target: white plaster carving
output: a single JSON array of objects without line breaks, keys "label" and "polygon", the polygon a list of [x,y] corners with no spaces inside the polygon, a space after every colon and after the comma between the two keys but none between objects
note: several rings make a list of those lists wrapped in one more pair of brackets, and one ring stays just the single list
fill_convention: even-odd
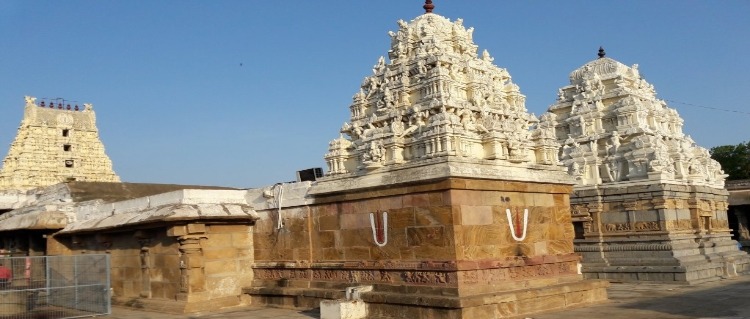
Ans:
[{"label": "white plaster carving", "polygon": [[[473,29],[464,27],[461,18],[454,22],[435,14],[425,14],[409,22],[398,20],[398,30],[389,32],[391,44],[387,59],[381,56],[372,69],[372,74],[364,79],[350,106],[350,121],[342,125],[340,137],[330,142],[328,151],[324,156],[328,167],[327,176],[362,175],[380,169],[389,169],[413,163],[441,158],[463,158],[489,161],[489,164],[506,163],[522,163],[526,165],[542,165],[557,171],[557,144],[553,126],[544,126],[542,132],[536,132],[539,119],[527,113],[524,96],[505,69],[495,66],[489,52],[483,50],[480,57],[472,38]],[[602,83],[591,83],[592,89],[601,89]]]},{"label": "white plaster carving", "polygon": [[14,141],[11,145],[0,172],[0,190],[24,190],[51,185],[69,180],[111,182],[120,182],[119,178],[113,171],[111,161],[104,151],[104,147],[99,138],[94,114],[91,104],[84,104],[83,110],[60,104],[55,106],[52,101],[45,105],[43,101],[37,105],[35,97],[25,96],[26,102],[24,116]]},{"label": "white plaster carving", "polygon": [[539,127],[553,127],[558,142],[563,144],[559,153],[560,160],[568,167],[568,172],[578,180],[579,185],[594,185],[627,181],[649,180],[674,181],[711,186],[722,188],[726,176],[721,170],[719,164],[710,157],[706,149],[698,146],[682,132],[683,121],[675,110],[668,107],[665,101],[657,99],[654,87],[640,76],[637,65],[630,67],[610,58],[602,57],[586,64],[570,74],[570,84],[559,89],[557,101],[549,108],[547,115],[543,116]]}]

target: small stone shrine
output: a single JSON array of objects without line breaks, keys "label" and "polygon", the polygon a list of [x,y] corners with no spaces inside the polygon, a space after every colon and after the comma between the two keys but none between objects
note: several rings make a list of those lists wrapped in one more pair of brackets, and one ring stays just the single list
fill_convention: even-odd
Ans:
[{"label": "small stone shrine", "polygon": [[540,127],[553,128],[557,139],[561,144],[560,159],[577,182],[571,197],[572,215],[576,231],[575,251],[584,256],[582,270],[585,277],[627,281],[648,281],[696,283],[733,275],[747,268],[748,256],[738,251],[735,241],[731,240],[727,217],[727,192],[724,188],[725,176],[718,162],[711,159],[707,150],[696,145],[693,140],[682,132],[683,121],[676,110],[668,107],[665,101],[657,99],[654,87],[639,74],[638,65],[628,66],[605,56],[604,49],[599,49],[599,58],[570,73],[570,84],[558,90],[558,99],[541,118]]},{"label": "small stone shrine", "polygon": [[314,308],[320,300],[343,297],[344,288],[370,284],[372,291],[359,293],[370,317],[405,318],[504,318],[606,300],[606,281],[585,281],[577,271],[579,256],[573,252],[573,229],[570,217],[569,195],[574,182],[557,162],[558,145],[551,127],[537,130],[538,119],[525,109],[525,98],[506,70],[496,66],[487,50],[480,53],[472,40],[473,29],[431,12],[432,2],[427,0],[426,13],[409,22],[398,21],[398,30],[389,33],[392,41],[388,56],[379,59],[354,96],[350,109],[351,120],[341,128],[342,135],[331,142],[325,157],[329,168],[328,175],[312,184],[306,194],[306,206],[281,208],[282,196],[277,186],[265,193],[279,205],[278,211],[261,209],[255,205],[260,217],[254,229],[255,258],[253,287],[245,290],[255,303]]},{"label": "small stone shrine", "polygon": [[91,104],[85,104],[81,107],[60,102],[51,101],[36,103],[36,98],[27,96],[24,115],[15,140],[11,145],[0,172],[0,191],[23,191],[69,181],[114,182],[120,182],[119,178],[113,171],[111,161],[104,151],[103,145],[99,138],[94,111]]}]

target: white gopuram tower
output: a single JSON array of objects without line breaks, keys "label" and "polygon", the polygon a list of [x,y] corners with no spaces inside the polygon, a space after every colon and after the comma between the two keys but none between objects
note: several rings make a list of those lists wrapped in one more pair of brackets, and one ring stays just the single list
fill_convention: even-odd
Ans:
[{"label": "white gopuram tower", "polygon": [[682,130],[683,122],[676,110],[668,107],[665,101],[657,99],[654,87],[640,75],[637,64],[629,67],[606,56],[600,47],[599,58],[570,73],[570,84],[559,89],[558,99],[541,118],[540,126],[554,128],[557,139],[561,144],[560,159],[577,182],[571,200],[572,215],[576,232],[575,251],[583,255],[583,272],[586,277],[630,281],[686,282],[695,283],[733,275],[746,269],[749,261],[746,254],[740,252],[731,237],[727,217],[727,191],[723,189],[725,177],[718,162],[710,158],[708,151],[698,146]]},{"label": "white gopuram tower", "polygon": [[105,152],[96,127],[95,115],[91,104],[85,104],[82,108],[52,101],[36,103],[36,98],[27,96],[24,115],[15,140],[11,145],[0,172],[0,191],[22,191],[68,181],[120,182],[120,180],[113,170],[111,161]]}]

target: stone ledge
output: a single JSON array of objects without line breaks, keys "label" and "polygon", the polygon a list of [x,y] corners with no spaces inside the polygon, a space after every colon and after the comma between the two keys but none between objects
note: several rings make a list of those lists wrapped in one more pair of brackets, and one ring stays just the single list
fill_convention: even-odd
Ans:
[{"label": "stone ledge", "polygon": [[563,255],[550,255],[531,257],[509,257],[501,259],[483,260],[476,260],[442,261],[438,260],[428,261],[397,261],[393,260],[375,261],[352,261],[330,262],[286,261],[260,262],[253,263],[252,269],[278,269],[297,270],[320,269],[340,269],[363,270],[423,270],[452,271],[475,270],[501,268],[546,264],[573,261],[579,261],[580,257],[576,254],[572,253]]}]

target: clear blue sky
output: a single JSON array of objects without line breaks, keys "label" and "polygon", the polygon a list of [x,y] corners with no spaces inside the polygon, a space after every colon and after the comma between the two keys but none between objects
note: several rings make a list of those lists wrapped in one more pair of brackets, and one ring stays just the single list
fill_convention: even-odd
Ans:
[{"label": "clear blue sky", "polygon": [[[257,187],[295,179],[295,170],[326,165],[322,157],[344,121],[348,121],[350,99],[379,56],[386,55],[390,41],[386,31],[397,29],[397,19],[410,20],[423,13],[420,0],[150,1],[31,1],[0,0],[0,152],[4,157],[22,117],[25,95],[93,103],[105,148],[123,181]],[[475,27],[474,42],[494,55],[496,64],[508,70],[527,98],[527,108],[538,115],[555,101],[557,88],[567,84],[569,73],[594,58],[601,44],[610,56],[628,65],[638,63],[642,74],[655,86],[659,98],[750,113],[750,1],[559,1],[435,0],[436,12],[453,20],[463,17],[464,25]],[[705,148],[750,140],[750,115],[669,103],[685,120],[685,131]]]}]

